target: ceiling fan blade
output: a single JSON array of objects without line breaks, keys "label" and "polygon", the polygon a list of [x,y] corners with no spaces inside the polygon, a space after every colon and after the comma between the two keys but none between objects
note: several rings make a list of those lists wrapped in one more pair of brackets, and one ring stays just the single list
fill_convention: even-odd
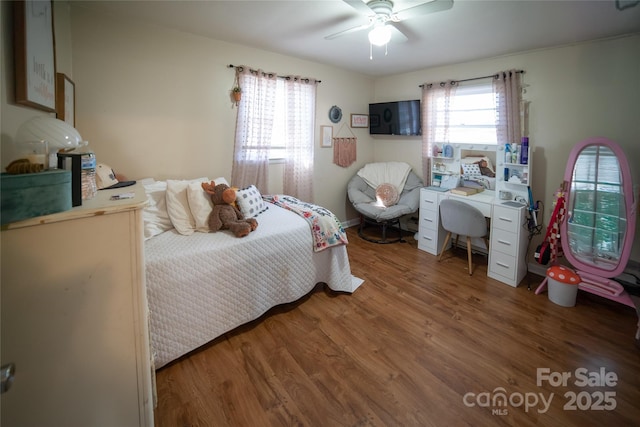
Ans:
[{"label": "ceiling fan blade", "polygon": [[343,0],[344,2],[348,4],[356,10],[361,13],[368,16],[374,13],[362,0]]},{"label": "ceiling fan blade", "polygon": [[398,43],[402,43],[407,42],[409,37],[407,36],[397,23],[391,22],[390,21],[387,25],[391,26],[392,32],[392,36],[391,40],[394,42]]},{"label": "ceiling fan blade", "polygon": [[371,22],[355,27],[335,33],[324,37],[326,40],[330,40],[355,32],[365,30],[372,27],[374,23],[372,20]]},{"label": "ceiling fan blade", "polygon": [[453,0],[434,0],[429,2],[398,11],[393,14],[393,21],[399,20],[398,21],[409,19],[414,17],[437,12],[443,11],[452,8],[453,4]]}]

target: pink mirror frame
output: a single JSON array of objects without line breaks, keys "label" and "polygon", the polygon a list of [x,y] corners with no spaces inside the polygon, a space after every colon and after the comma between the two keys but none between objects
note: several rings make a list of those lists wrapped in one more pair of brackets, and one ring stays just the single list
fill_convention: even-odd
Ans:
[{"label": "pink mirror frame", "polygon": [[636,210],[636,203],[634,199],[633,184],[629,166],[624,153],[620,146],[613,141],[603,137],[593,137],[582,141],[575,145],[570,153],[565,171],[564,180],[567,185],[567,191],[571,191],[574,167],[581,152],[588,146],[599,145],[609,148],[616,156],[621,169],[622,187],[625,204],[625,210],[627,225],[623,244],[618,263],[614,269],[608,270],[602,269],[590,264],[586,264],[574,256],[569,245],[569,240],[567,227],[568,215],[560,225],[561,241],[564,254],[569,262],[577,269],[596,276],[606,278],[612,278],[621,274],[624,270],[628,261],[635,234]]}]

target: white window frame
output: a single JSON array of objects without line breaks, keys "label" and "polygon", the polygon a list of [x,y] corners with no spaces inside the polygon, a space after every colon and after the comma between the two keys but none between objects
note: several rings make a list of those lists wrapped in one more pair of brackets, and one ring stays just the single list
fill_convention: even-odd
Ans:
[{"label": "white window frame", "polygon": [[[448,113],[449,117],[448,130],[444,127],[448,125],[445,120],[446,112],[445,96],[440,97],[436,102],[437,109],[436,142],[441,143],[472,144],[498,145],[497,132],[497,98],[494,91],[492,81],[486,82],[477,82],[458,86],[450,100]],[[445,139],[445,130],[449,132]]]}]

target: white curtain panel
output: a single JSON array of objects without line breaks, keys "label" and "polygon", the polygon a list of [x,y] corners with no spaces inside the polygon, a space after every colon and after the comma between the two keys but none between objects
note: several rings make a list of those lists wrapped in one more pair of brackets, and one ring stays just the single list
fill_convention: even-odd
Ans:
[{"label": "white curtain panel", "polygon": [[[437,83],[424,84],[422,92],[422,138],[423,180],[427,186],[431,185],[431,164],[432,148],[433,144],[449,142],[449,115],[450,105],[452,98],[455,94],[456,87],[453,81]],[[442,117],[443,123],[438,123],[438,117]],[[438,110],[445,113],[438,115]]]},{"label": "white curtain panel", "polygon": [[286,103],[286,139],[285,144],[286,156],[284,170],[283,192],[304,201],[313,202],[313,184],[314,140],[316,94],[317,81],[309,79],[302,79],[298,77],[286,77],[285,81]]},{"label": "white curtain panel", "polygon": [[498,144],[503,145],[507,143],[520,143],[522,132],[521,108],[522,96],[521,77],[522,73],[515,70],[508,70],[510,71],[498,72],[493,81],[494,91],[496,95],[498,117],[496,127]]},{"label": "white curtain panel", "polygon": [[236,131],[231,182],[234,186],[241,188],[254,185],[263,193],[267,191],[268,179],[269,155],[271,144],[271,137],[274,124],[277,78],[275,74],[265,73],[259,70],[252,70],[248,67],[238,67],[238,81],[242,91],[242,99],[239,103],[236,125]]}]

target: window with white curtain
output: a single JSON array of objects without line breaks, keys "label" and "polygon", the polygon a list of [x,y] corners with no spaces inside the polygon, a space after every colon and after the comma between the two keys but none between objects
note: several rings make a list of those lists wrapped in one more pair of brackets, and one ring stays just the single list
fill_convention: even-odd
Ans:
[{"label": "window with white curtain", "polygon": [[287,194],[312,203],[313,188],[314,125],[317,81],[313,79],[302,79],[295,76],[279,77],[256,70],[240,69],[238,73],[238,83],[242,88],[243,98],[238,107],[238,114],[236,122],[236,135],[234,149],[234,163],[232,169],[232,180],[236,186],[256,185],[261,192],[267,191],[268,179],[268,161],[281,158],[283,163],[283,191]]},{"label": "window with white curtain", "polygon": [[446,112],[446,101],[445,96],[439,97],[436,102],[436,127],[435,141],[455,143],[476,143],[497,145],[497,138],[496,125],[497,111],[496,98],[491,80],[485,83],[478,83],[458,86],[449,104],[448,140],[445,136],[447,131]]},{"label": "window with white curtain", "polygon": [[277,79],[273,128],[271,138],[271,144],[269,152],[269,160],[281,160],[286,159],[287,155],[286,148],[286,88],[283,79]]}]

